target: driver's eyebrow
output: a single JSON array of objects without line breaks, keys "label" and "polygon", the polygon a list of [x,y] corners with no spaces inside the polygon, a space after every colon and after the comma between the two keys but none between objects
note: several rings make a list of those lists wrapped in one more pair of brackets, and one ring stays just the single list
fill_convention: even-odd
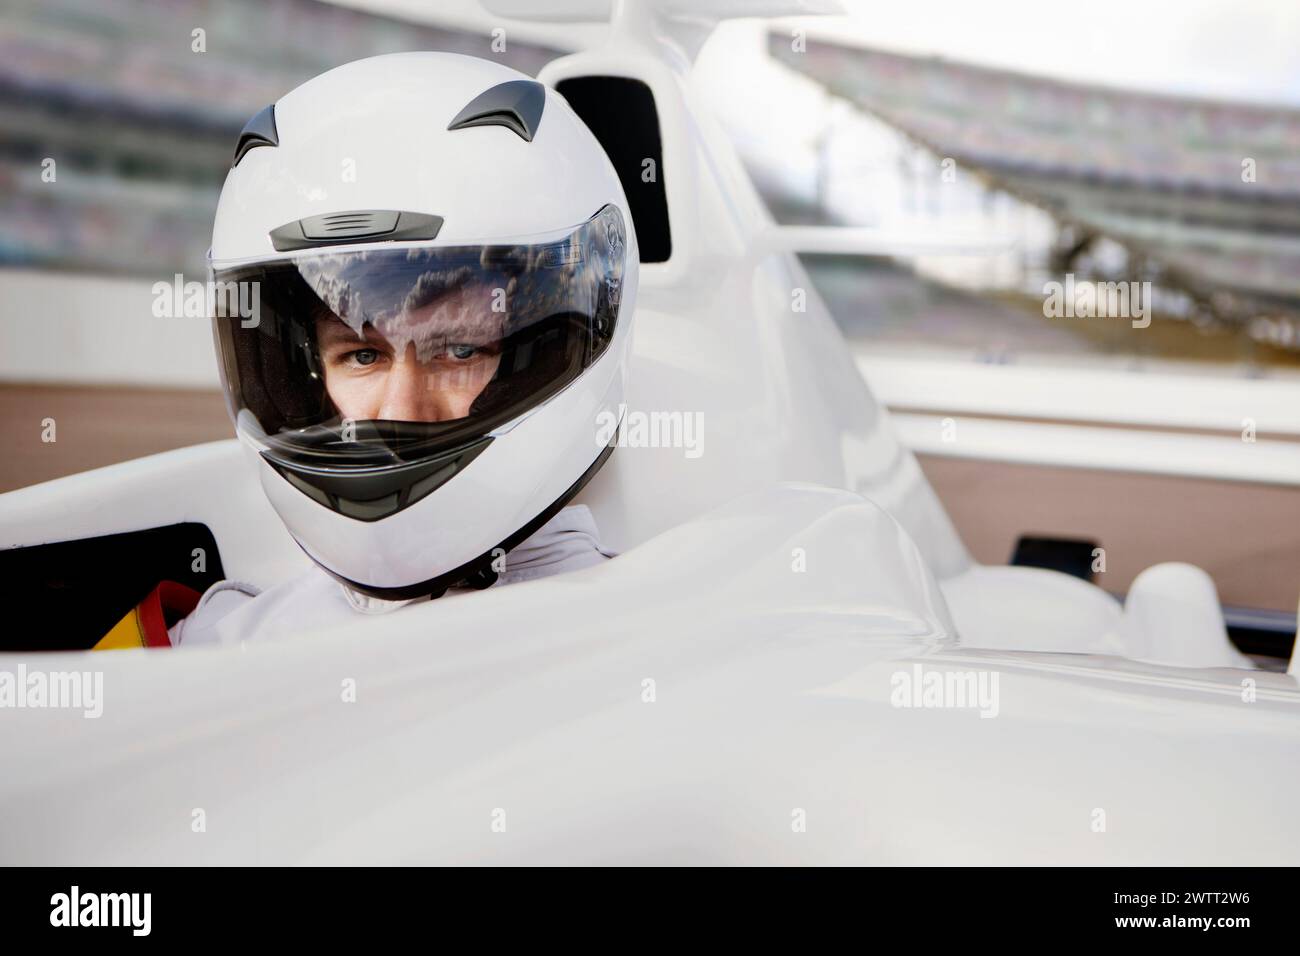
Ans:
[{"label": "driver's eyebrow", "polygon": [[335,316],[331,316],[318,324],[318,344],[323,345],[348,344],[368,341],[375,330],[367,323],[363,328],[363,332],[368,334],[360,334],[350,326],[342,320]]}]

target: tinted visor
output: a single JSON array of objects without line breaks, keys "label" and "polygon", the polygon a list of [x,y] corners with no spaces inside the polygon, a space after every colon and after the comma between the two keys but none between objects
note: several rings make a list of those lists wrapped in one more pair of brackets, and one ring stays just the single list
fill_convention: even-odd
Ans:
[{"label": "tinted visor", "polygon": [[624,223],[618,209],[608,205],[582,226],[543,240],[476,246],[382,246],[344,251],[310,251],[285,259],[248,265],[213,263],[214,323],[232,413],[274,459],[315,468],[364,467],[419,461],[476,440],[559,392],[599,358],[612,338],[617,321],[625,263]]}]

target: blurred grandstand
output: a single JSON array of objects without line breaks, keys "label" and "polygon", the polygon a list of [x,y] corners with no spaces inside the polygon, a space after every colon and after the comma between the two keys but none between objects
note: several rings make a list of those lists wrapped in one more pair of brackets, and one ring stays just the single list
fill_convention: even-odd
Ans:
[{"label": "blurred grandstand", "polygon": [[[1209,331],[1247,333],[1223,358],[1293,362],[1300,353],[1300,110],[1216,102],[1063,82],[996,69],[815,41],[797,50],[788,32],[773,32],[767,38],[771,54],[900,134],[908,143],[898,147],[898,162],[909,169],[904,191],[918,192],[916,208],[946,211],[951,222],[954,190],[939,174],[945,159],[977,195],[964,204],[989,231],[1014,224],[1020,243],[1013,269],[1002,270],[966,263],[966,281],[939,264],[929,272],[960,284],[1022,297],[1030,308],[1041,306],[1043,281],[1070,272],[1083,279],[1153,281],[1158,313]],[[810,205],[776,192],[770,203],[786,221],[857,221],[827,202],[823,190]],[[1007,199],[1026,208],[1012,213],[998,205]],[[837,271],[822,262],[814,275]]]},{"label": "blurred grandstand", "polygon": [[[884,343],[909,340],[996,356],[1004,350],[1060,354],[1151,349],[1176,357],[1300,363],[1300,113],[1120,91],[815,41],[794,53],[787,34],[771,34],[771,54],[859,107],[895,137],[893,176],[860,183],[858,192],[899,205],[894,222],[1015,234],[1016,250],[1000,257],[921,256],[905,266],[821,257],[809,269],[848,333]],[[533,75],[561,50],[512,40],[505,51],[493,51],[488,33],[410,22],[311,0],[230,0],[217,6],[200,0],[9,0],[0,27],[0,266],[159,278],[202,274],[213,209],[235,136],[247,117],[312,75],[352,59],[398,50],[436,49],[491,56]],[[1142,337],[1122,336],[1114,325],[1055,327],[1041,316],[1042,282],[1066,272],[1097,279],[1154,280],[1158,313],[1220,334],[1182,337],[1166,349],[1167,329]],[[777,216],[787,222],[879,223],[879,209],[863,211],[820,188],[810,201],[790,194],[788,177],[764,177],[762,148],[744,155]],[[944,157],[956,161],[960,182],[941,182],[935,170]],[[46,158],[54,159],[57,186],[44,178]],[[1254,181],[1242,181],[1245,159],[1253,160]]]},{"label": "blurred grandstand", "polygon": [[[492,57],[532,75],[561,51],[511,40],[504,51],[492,51],[490,35],[425,26],[309,0],[227,0],[219,4],[193,0],[6,0],[0,31],[0,265],[153,276],[202,275],[216,201],[238,133],[248,117],[310,77],[345,62],[375,54],[414,50],[437,50]],[[56,187],[41,177],[45,158],[56,158]]]}]

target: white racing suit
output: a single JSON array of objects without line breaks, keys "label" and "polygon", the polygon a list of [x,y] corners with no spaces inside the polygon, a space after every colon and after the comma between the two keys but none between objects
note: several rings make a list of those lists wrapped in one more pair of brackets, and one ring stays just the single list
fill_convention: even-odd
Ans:
[{"label": "white racing suit", "polygon": [[[210,644],[228,644],[273,639],[330,626],[351,614],[387,612],[411,603],[373,600],[346,589],[315,565],[306,572],[263,591],[242,582],[226,580],[211,586],[191,613],[168,630],[173,648]],[[492,587],[583,569],[614,556],[600,547],[595,521],[586,505],[565,506],[560,512],[505,557],[505,568]]]}]

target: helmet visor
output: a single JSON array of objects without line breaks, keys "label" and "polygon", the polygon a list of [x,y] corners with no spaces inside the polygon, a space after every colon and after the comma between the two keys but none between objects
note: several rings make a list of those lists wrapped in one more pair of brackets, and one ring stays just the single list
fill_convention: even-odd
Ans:
[{"label": "helmet visor", "polygon": [[560,391],[599,358],[611,340],[617,322],[625,263],[624,223],[617,207],[606,206],[587,222],[561,234],[534,241],[458,246],[402,245],[303,252],[287,258],[250,264],[213,264],[213,320],[231,414],[271,457],[316,467],[375,466],[419,460],[484,436]]}]

